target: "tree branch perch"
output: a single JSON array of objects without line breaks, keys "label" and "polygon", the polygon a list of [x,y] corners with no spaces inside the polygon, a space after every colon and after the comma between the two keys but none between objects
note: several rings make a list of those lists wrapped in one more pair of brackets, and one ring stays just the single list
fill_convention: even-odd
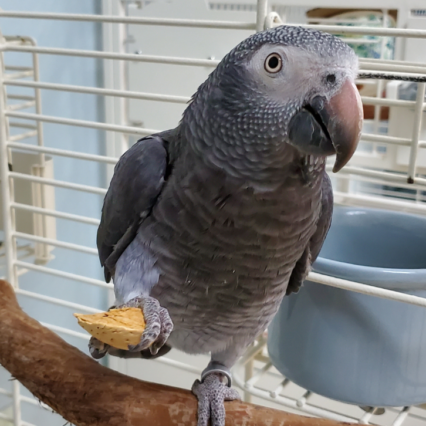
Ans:
[{"label": "tree branch perch", "polygon": [[[189,391],[141,381],[124,375],[104,367],[64,341],[58,336],[24,313],[18,305],[13,289],[7,282],[0,280],[0,363],[17,379],[38,398],[70,422],[78,426],[196,426],[197,401]],[[339,424],[329,420],[308,418],[246,403],[235,401],[226,403],[227,425],[262,426],[335,426]]]}]

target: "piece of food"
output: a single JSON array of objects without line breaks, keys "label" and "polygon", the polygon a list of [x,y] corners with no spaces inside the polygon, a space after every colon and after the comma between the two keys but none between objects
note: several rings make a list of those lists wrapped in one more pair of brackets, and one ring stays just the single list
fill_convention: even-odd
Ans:
[{"label": "piece of food", "polygon": [[88,315],[80,314],[73,314],[78,320],[79,325],[100,341],[109,345],[115,348],[127,350],[129,345],[136,345],[140,342],[141,336],[145,328],[145,321],[141,309],[137,308],[110,309],[111,311]]}]

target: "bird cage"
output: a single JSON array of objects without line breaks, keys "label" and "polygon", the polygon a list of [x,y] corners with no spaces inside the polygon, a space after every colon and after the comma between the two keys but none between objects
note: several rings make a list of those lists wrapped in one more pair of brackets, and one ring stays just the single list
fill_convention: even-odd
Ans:
[{"label": "bird cage", "polygon": [[[315,0],[268,2],[264,0],[226,3],[197,0],[147,1],[103,0],[101,8],[91,3],[55,6],[56,12],[19,10],[12,1],[0,11],[0,85],[0,187],[1,273],[13,286],[23,308],[48,328],[87,353],[88,336],[81,331],[72,316],[73,312],[95,313],[107,309],[113,301],[112,285],[104,282],[95,247],[95,238],[103,198],[118,157],[140,137],[175,126],[191,96],[228,51],[253,32],[283,24],[299,24],[337,34],[356,45],[380,45],[380,57],[360,57],[360,78],[357,83],[370,89],[362,97],[365,110],[370,114],[365,126],[360,148],[347,167],[334,179],[335,202],[346,205],[369,206],[426,215],[426,123],[424,119],[426,76],[426,17],[422,0],[358,1],[344,8],[376,11],[380,25],[351,25],[347,15],[311,11],[319,7]],[[343,421],[396,426],[426,424],[426,411],[420,407],[400,407],[380,409],[350,405],[328,399],[295,385],[275,370],[266,350],[266,339],[264,335],[249,347],[233,371],[235,383],[243,390],[245,400],[277,407],[288,411]],[[192,357],[173,351],[166,356],[150,361],[111,358],[105,361],[111,368],[143,379],[189,388],[205,364],[205,356]],[[63,419],[47,410],[4,370],[0,370],[0,426],[63,425]],[[311,272],[310,280],[325,285],[426,308],[426,299]],[[405,99],[400,98],[403,81],[417,83],[416,90]],[[340,1],[321,1],[321,9],[340,8]],[[390,57],[382,40],[395,40]]]},{"label": "bird cage", "polygon": [[[11,144],[17,143],[16,149],[7,153],[8,159],[8,166],[11,173],[19,173],[22,177],[12,184],[13,197],[17,210],[14,216],[16,232],[32,235],[34,244],[18,244],[16,248],[18,259],[30,259],[37,264],[46,264],[51,258],[52,246],[37,242],[37,238],[55,239],[56,237],[54,217],[37,214],[37,209],[43,209],[55,210],[54,197],[54,191],[50,188],[37,182],[37,178],[53,178],[53,163],[52,158],[35,149],[31,152],[19,150],[20,141],[24,140],[35,139],[39,147],[43,145],[43,135],[41,123],[27,123],[17,120],[11,120],[4,124],[4,136]],[[39,112],[41,107],[40,91],[36,88],[30,95],[14,94],[9,95],[3,90],[5,105],[10,113],[32,108]],[[37,81],[39,76],[38,59],[34,54],[29,66],[10,66],[4,65],[2,77],[13,85],[29,78],[33,81]],[[9,45],[16,44],[18,39],[14,37],[2,37],[3,43]],[[0,226],[5,240],[10,239],[4,226]],[[21,37],[18,42],[25,41],[30,44],[35,43],[29,38]],[[3,219],[3,209],[0,211],[0,224],[6,223]],[[7,194],[1,198],[3,204]]]}]

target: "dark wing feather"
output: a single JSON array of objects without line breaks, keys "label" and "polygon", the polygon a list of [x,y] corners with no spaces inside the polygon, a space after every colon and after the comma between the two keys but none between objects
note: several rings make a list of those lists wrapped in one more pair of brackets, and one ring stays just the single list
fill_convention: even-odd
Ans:
[{"label": "dark wing feather", "polygon": [[333,197],[333,191],[330,179],[328,175],[325,172],[322,184],[322,203],[321,214],[317,226],[316,231],[312,237],[311,237],[309,246],[310,248],[310,260],[311,264],[316,260],[319,254],[331,225],[332,219],[334,198]]},{"label": "dark wing feather", "polygon": [[104,268],[105,279],[108,283],[114,274],[116,262],[121,255],[134,238],[141,222],[150,212],[162,190],[169,165],[168,160],[167,142],[162,138],[161,134],[147,137],[140,140],[122,155],[115,167],[113,177],[104,200],[100,225],[97,234],[97,245],[101,264]]},{"label": "dark wing feather", "polygon": [[329,177],[325,172],[322,183],[322,202],[320,215],[315,232],[311,238],[308,246],[305,250],[302,256],[296,264],[292,272],[286,292],[287,295],[293,292],[297,293],[308,273],[313,262],[315,261],[319,254],[326,237],[331,224],[333,209],[333,194],[331,182]]}]

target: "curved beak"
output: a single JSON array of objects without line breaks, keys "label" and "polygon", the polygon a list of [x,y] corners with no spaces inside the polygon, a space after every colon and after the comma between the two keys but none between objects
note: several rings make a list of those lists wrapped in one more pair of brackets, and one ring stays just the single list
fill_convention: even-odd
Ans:
[{"label": "curved beak", "polygon": [[289,140],[291,144],[300,150],[308,154],[326,156],[336,154],[336,160],[332,172],[337,172],[346,165],[355,151],[360,138],[363,119],[363,110],[360,96],[355,84],[347,80],[336,95],[327,102],[325,98],[320,96],[315,97],[310,103],[302,108],[291,120],[289,126]]}]

